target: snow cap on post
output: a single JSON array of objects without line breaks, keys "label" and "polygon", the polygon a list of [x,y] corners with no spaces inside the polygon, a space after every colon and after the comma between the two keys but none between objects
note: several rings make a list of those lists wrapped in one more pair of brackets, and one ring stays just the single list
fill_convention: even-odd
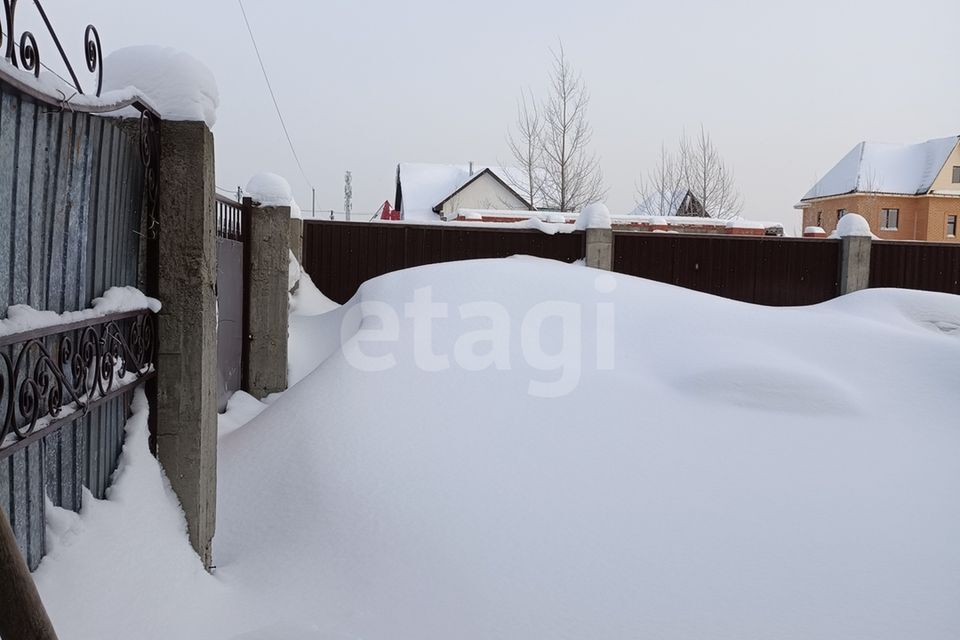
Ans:
[{"label": "snow cap on post", "polygon": [[842,216],[837,226],[835,234],[839,237],[875,237],[871,232],[869,224],[864,217],[858,214],[848,212]]},{"label": "snow cap on post", "polygon": [[584,208],[577,219],[576,230],[591,229],[611,229],[611,215],[606,205],[600,202],[588,205]]},{"label": "snow cap on post", "polygon": [[118,49],[107,56],[103,63],[103,92],[133,88],[147,99],[164,120],[185,121],[203,121],[211,129],[216,121],[216,111],[219,105],[219,93],[214,75],[204,64],[189,54],[172,48],[150,45],[141,45]]},{"label": "snow cap on post", "polygon": [[294,199],[289,182],[281,176],[268,172],[262,172],[253,176],[246,185],[245,194],[263,206],[290,206],[292,218],[301,218],[301,211]]}]

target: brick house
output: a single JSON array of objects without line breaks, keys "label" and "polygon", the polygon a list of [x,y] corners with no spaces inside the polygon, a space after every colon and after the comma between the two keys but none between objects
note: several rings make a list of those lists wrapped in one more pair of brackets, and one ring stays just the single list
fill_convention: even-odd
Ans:
[{"label": "brick house", "polygon": [[803,210],[803,228],[820,227],[828,234],[835,230],[839,219],[847,212],[855,212],[866,218],[877,238],[893,240],[919,240],[943,242],[960,242],[960,143],[960,135],[909,145],[860,142],[805,194],[796,208]]}]

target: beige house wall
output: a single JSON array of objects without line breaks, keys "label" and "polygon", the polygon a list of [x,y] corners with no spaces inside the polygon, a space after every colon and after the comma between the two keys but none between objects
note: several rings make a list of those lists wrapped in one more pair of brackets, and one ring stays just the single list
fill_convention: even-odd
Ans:
[{"label": "beige house wall", "polygon": [[452,218],[457,210],[462,209],[528,210],[527,205],[496,179],[489,174],[482,174],[458,193],[442,205],[441,213],[444,218]]},{"label": "beige house wall", "polygon": [[960,192],[960,183],[956,183],[952,182],[953,170],[953,166],[960,166],[960,143],[954,149],[944,166],[932,184],[931,190],[938,191],[944,190],[949,191]]}]

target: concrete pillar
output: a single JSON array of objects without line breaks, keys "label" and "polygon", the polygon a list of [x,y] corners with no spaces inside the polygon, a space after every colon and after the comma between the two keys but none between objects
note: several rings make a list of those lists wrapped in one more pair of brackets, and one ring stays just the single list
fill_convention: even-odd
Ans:
[{"label": "concrete pillar", "polygon": [[217,413],[217,341],[215,299],[216,267],[215,223],[214,138],[204,123],[163,121],[161,125],[161,147],[159,165],[158,295],[163,305],[158,321],[159,342],[157,392],[157,455],[185,512],[190,542],[208,569],[211,565],[211,543],[214,536],[216,511]]},{"label": "concrete pillar", "polygon": [[848,236],[841,239],[841,259],[839,281],[841,295],[868,288],[869,284],[870,272],[871,236]]},{"label": "concrete pillar", "polygon": [[247,392],[259,399],[287,388],[288,299],[288,282],[291,220],[289,207],[255,207],[251,216],[250,232],[246,239],[249,252],[249,292],[248,325]]},{"label": "concrete pillar", "polygon": [[298,262],[302,265],[303,243],[303,233],[304,227],[303,220],[299,218],[291,218],[289,223],[290,227],[289,240],[289,247]]},{"label": "concrete pillar", "polygon": [[586,266],[609,271],[613,269],[613,244],[614,238],[612,229],[608,228],[589,228],[585,230],[586,240],[586,253],[585,258]]}]

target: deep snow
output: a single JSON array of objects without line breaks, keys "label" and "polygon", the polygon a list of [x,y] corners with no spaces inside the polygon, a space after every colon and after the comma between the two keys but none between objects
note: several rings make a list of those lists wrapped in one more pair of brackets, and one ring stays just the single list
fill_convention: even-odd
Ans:
[{"label": "deep snow", "polygon": [[[36,576],[61,638],[245,638],[250,639],[379,638],[956,638],[960,632],[960,521],[960,434],[951,400],[960,386],[960,296],[876,289],[806,308],[764,308],[577,266],[530,259],[453,262],[394,273],[366,283],[351,304],[292,326],[292,349],[307,350],[337,314],[346,320],[346,345],[268,407],[240,394],[233,399],[220,440],[215,577],[205,576],[187,550],[182,521],[142,437],[143,423],[133,425],[115,487],[104,503],[87,497],[83,515],[51,528],[59,539]],[[458,365],[487,352],[479,334],[491,321],[475,316],[481,300],[506,309],[507,346],[484,371],[469,371]],[[448,303],[447,318],[434,319],[430,352],[412,347],[424,337],[405,311],[425,286],[436,303]],[[573,375],[578,383],[554,399],[531,395],[532,382],[548,384]],[[359,357],[392,357],[395,365],[378,372],[361,372],[347,361]],[[396,310],[398,341],[356,343],[390,325],[386,306]],[[387,324],[356,316],[361,302],[387,319]],[[541,316],[550,308],[566,314],[566,322]],[[584,339],[571,347],[577,315]]]}]

